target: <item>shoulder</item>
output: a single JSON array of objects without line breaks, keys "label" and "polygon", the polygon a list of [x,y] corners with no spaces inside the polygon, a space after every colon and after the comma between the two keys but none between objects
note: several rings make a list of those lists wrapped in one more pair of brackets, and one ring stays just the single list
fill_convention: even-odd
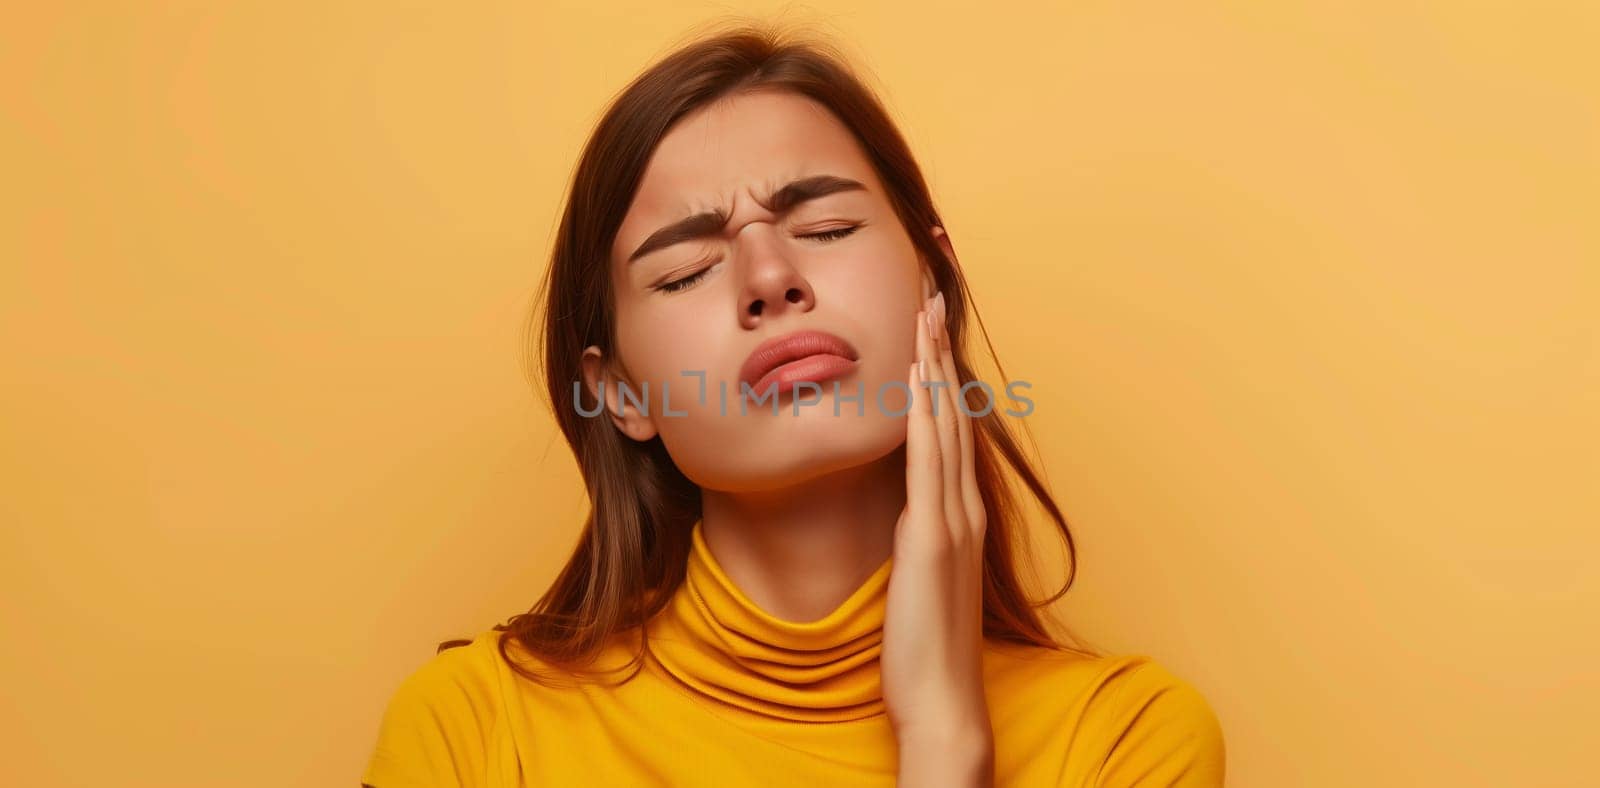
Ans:
[{"label": "shoulder", "polygon": [[1219,718],[1205,696],[1195,686],[1146,655],[1105,658],[1106,666],[1101,684],[1085,708],[1086,722],[1095,726],[1100,737],[1107,741],[1097,784],[1105,786],[1131,785],[1149,780],[1166,785],[1195,786],[1220,786],[1224,784],[1225,742]]},{"label": "shoulder", "polygon": [[378,787],[413,785],[465,786],[474,784],[484,765],[488,736],[500,715],[498,631],[490,630],[475,636],[470,643],[439,651],[406,675],[392,692],[381,718],[376,744],[362,778],[363,783]]},{"label": "shoulder", "polygon": [[999,667],[1023,697],[1053,697],[1063,699],[1061,725],[1071,728],[1071,749],[1096,762],[1094,785],[1107,787],[1151,783],[1182,786],[1222,786],[1225,763],[1225,742],[1221,722],[1205,695],[1193,684],[1148,655],[1087,656],[1057,652],[1019,656],[1014,651]]},{"label": "shoulder", "polygon": [[498,703],[498,631],[491,630],[476,635],[469,643],[444,649],[431,656],[402,680],[390,701],[390,707],[403,711],[424,707],[440,711],[470,711],[477,717],[491,710]]}]

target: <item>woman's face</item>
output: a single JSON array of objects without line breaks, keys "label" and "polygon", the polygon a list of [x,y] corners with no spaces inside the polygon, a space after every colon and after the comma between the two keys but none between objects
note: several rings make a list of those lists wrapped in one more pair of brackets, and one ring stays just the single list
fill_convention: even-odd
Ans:
[{"label": "woman's face", "polygon": [[[614,423],[636,441],[659,435],[683,474],[704,488],[733,492],[773,489],[881,458],[904,443],[906,388],[914,346],[914,316],[932,290],[916,250],[855,138],[821,103],[790,93],[751,93],[731,97],[686,116],[665,136],[651,158],[610,252],[619,342],[613,358],[604,359],[593,346],[586,351],[583,370],[592,392],[603,376]],[[809,373],[822,391],[803,388],[779,396],[776,415],[766,381],[746,392],[739,383],[748,357],[764,341],[799,331],[823,331],[842,339],[854,350],[854,363],[838,363],[827,373]],[[787,184],[820,175],[840,180],[782,206],[769,199]],[[659,231],[694,215],[719,211],[728,221],[707,221],[687,238],[662,241]],[[648,414],[617,394],[619,377],[637,392],[648,382]]]}]

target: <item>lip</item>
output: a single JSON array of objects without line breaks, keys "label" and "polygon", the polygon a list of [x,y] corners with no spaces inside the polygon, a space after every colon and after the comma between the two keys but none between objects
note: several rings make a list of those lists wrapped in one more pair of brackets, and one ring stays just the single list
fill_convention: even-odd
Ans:
[{"label": "lip", "polygon": [[740,382],[750,386],[755,395],[762,396],[772,381],[777,383],[777,395],[782,395],[793,389],[795,383],[801,381],[818,382],[845,374],[855,367],[859,357],[852,345],[834,334],[818,330],[802,330],[769,339],[756,347],[742,364],[739,375]]}]

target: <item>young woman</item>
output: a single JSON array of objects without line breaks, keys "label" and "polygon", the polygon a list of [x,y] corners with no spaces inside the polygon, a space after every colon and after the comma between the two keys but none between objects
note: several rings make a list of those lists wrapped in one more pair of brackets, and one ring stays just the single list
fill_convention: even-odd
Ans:
[{"label": "young woman", "polygon": [[882,106],[829,45],[745,27],[683,46],[642,75],[614,100],[582,154],[555,243],[541,311],[543,368],[556,417],[580,464],[593,507],[571,560],[532,610],[467,640],[447,642],[394,693],[363,779],[370,786],[664,785],[1221,786],[1225,756],[1220,725],[1202,694],[1146,656],[1104,656],[1050,635],[1039,603],[1027,599],[1016,569],[1027,535],[1007,468],[1048,512],[1072,556],[1072,533],[1005,423],[1027,409],[974,379],[965,346],[971,303],[955,252],[913,157]]}]

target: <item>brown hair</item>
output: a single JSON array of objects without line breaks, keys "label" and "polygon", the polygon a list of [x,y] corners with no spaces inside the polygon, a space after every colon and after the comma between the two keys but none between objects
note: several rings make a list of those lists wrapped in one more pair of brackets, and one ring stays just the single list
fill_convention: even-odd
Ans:
[{"label": "brown hair", "polygon": [[[884,107],[831,44],[761,24],[743,23],[680,46],[632,81],[611,103],[580,156],[541,291],[542,306],[530,315],[528,348],[542,348],[541,363],[527,366],[536,386],[541,365],[550,405],[580,467],[592,507],[573,555],[543,597],[529,610],[498,626],[500,656],[527,678],[541,680],[507,656],[509,640],[568,674],[594,676],[594,659],[612,637],[639,628],[639,648],[625,667],[643,666],[643,623],[663,607],[684,577],[693,523],[700,517],[700,489],[679,471],[658,436],[641,444],[618,432],[609,419],[585,417],[563,404],[576,395],[582,349],[593,343],[612,356],[615,341],[610,249],[653,150],[675,122],[708,103],[746,91],[790,91],[824,104],[857,137],[888,193],[888,198],[946,298],[954,356],[962,380],[977,380],[963,350],[970,296],[961,273],[927,229],[942,224],[917,163]],[[975,470],[988,517],[984,552],[983,619],[984,637],[1093,655],[1094,649],[1053,639],[1038,611],[1066,593],[1076,575],[1076,549],[1065,519],[996,409],[973,419]],[[1058,527],[1068,550],[1067,578],[1060,591],[1037,603],[1030,602],[1018,581],[1015,563],[1027,523],[1000,466],[1003,460],[1016,474]],[[600,405],[592,392],[583,391],[583,408],[592,414]],[[968,390],[971,413],[986,406],[979,392]],[[441,642],[439,652],[468,641]]]}]

